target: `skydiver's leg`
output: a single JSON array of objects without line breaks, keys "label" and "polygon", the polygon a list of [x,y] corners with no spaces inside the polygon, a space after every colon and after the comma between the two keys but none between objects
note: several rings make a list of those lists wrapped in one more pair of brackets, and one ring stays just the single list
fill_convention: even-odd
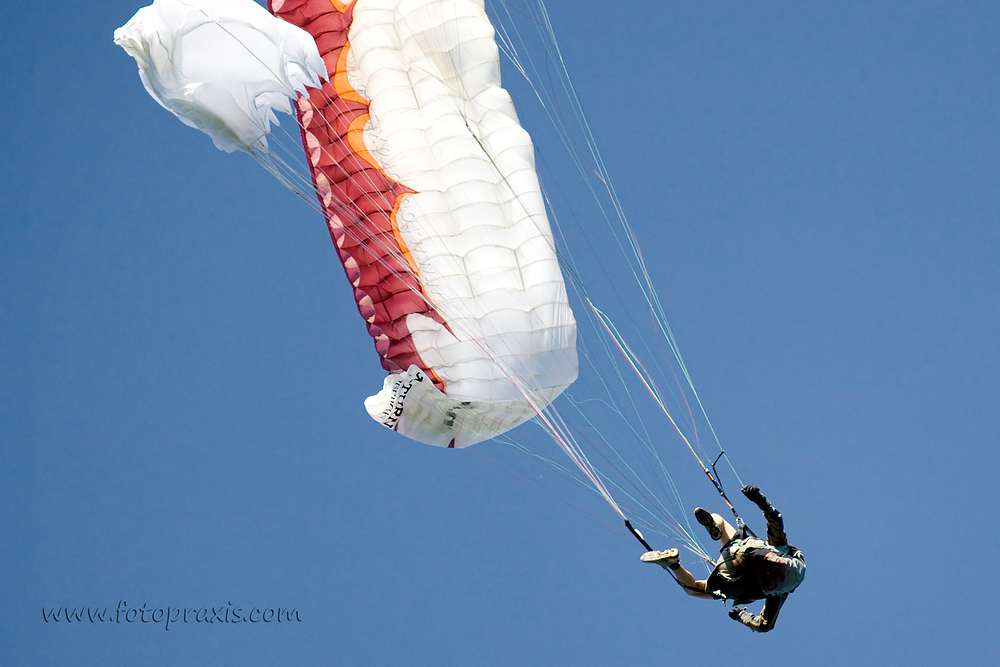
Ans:
[{"label": "skydiver's leg", "polygon": [[671,569],[671,571],[677,581],[688,595],[701,598],[714,599],[712,595],[706,592],[706,580],[695,580],[694,576],[682,566],[678,565],[677,569]]},{"label": "skydiver's leg", "polygon": [[712,595],[707,593],[706,580],[696,581],[693,575],[682,566],[679,561],[678,548],[672,548],[665,551],[653,551],[647,552],[640,557],[643,562],[654,563],[659,565],[670,572],[673,577],[681,586],[686,593],[692,596],[713,599]]},{"label": "skydiver's leg", "polygon": [[735,528],[724,519],[721,515],[713,513],[712,517],[715,521],[716,525],[721,531],[721,536],[719,540],[720,544],[725,545],[736,536],[737,532]]}]

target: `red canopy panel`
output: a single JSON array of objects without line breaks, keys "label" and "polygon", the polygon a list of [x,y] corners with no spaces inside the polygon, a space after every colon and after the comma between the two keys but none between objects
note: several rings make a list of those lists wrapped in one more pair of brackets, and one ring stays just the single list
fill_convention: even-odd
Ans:
[{"label": "red canopy panel", "polygon": [[300,97],[296,110],[313,181],[335,246],[348,279],[354,288],[354,297],[386,371],[397,372],[415,364],[432,378],[441,391],[445,385],[418,356],[406,325],[406,317],[414,312],[445,323],[428,301],[408,252],[394,225],[401,198],[414,191],[388,178],[364,146],[362,132],[369,113],[369,104],[350,86],[344,71],[349,32],[353,16],[353,3],[345,5],[334,0],[269,0],[268,9],[276,16],[311,33],[327,68],[327,80],[321,89],[310,89],[309,98]]}]

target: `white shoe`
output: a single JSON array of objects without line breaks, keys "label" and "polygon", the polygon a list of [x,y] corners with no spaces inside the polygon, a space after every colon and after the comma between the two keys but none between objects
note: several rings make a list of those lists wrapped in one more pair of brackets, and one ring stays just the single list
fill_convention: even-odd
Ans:
[{"label": "white shoe", "polygon": [[665,568],[669,568],[669,566],[679,562],[679,553],[677,548],[673,548],[663,551],[650,551],[643,554],[639,559],[644,562],[655,563]]}]

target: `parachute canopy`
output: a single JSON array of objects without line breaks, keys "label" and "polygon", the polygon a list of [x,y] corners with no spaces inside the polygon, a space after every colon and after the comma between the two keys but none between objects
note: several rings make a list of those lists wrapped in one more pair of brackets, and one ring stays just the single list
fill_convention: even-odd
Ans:
[{"label": "parachute canopy", "polygon": [[[641,253],[576,94],[542,0],[504,0],[493,4],[496,34],[479,0],[269,0],[272,16],[251,0],[156,0],[115,33],[115,40],[138,60],[143,83],[154,98],[189,125],[206,131],[223,151],[243,150],[324,217],[365,325],[388,377],[364,405],[375,420],[412,439],[440,446],[463,447],[497,436],[535,416],[573,466],[566,466],[520,430],[497,439],[604,498],[646,548],[650,548],[634,525],[671,537],[710,564],[712,559],[697,539],[671,467],[683,451],[660,450],[663,423],[648,423],[648,411],[667,422],[725,500],[716,464],[726,456],[682,358]],[[577,323],[570,308],[534,163],[534,148],[500,82],[498,42],[554,124],[553,144],[561,143],[570,159],[551,175],[570,206],[566,220],[564,265],[572,272],[587,363],[577,382]],[[274,109],[293,113],[298,127],[271,134]],[[597,215],[578,218],[572,210],[584,196],[593,197]],[[602,292],[617,297],[598,307],[587,282],[604,279]],[[575,381],[577,395],[561,401],[566,417],[550,403]],[[699,432],[718,445],[718,455],[704,451]],[[563,178],[575,167],[581,182],[574,185]],[[604,233],[589,224],[596,216],[608,224]],[[583,250],[593,271],[570,254]],[[649,314],[653,329],[633,316]]]},{"label": "parachute canopy", "polygon": [[275,18],[251,0],[156,0],[153,4],[138,11],[132,19],[114,32],[114,41],[137,60],[142,81],[151,96],[185,123],[209,134],[218,148],[225,151],[248,150],[257,143],[264,148],[271,121],[277,124],[273,109],[292,114],[290,103],[308,84],[318,86],[326,71],[312,38],[302,30]]},{"label": "parachute canopy", "polygon": [[532,140],[519,124],[510,96],[500,85],[499,54],[482,0],[357,0],[347,5],[335,0],[271,0],[270,9],[285,22],[270,17],[250,0],[157,0],[115,33],[115,40],[136,58],[149,94],[189,125],[206,131],[223,151],[244,150],[263,163],[269,159],[265,137],[274,112],[299,92],[296,109],[313,186],[361,314],[388,376],[381,391],[364,402],[372,418],[411,438],[439,446],[462,447],[490,438],[533,418],[577,377],[576,324],[567,297],[535,168]]}]

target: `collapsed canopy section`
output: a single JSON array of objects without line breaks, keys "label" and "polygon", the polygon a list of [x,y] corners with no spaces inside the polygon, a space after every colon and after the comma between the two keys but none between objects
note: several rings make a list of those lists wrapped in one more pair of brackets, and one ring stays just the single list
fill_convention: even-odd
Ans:
[{"label": "collapsed canopy section", "polygon": [[132,19],[114,33],[114,41],[137,60],[142,81],[151,96],[185,123],[210,135],[218,148],[227,151],[248,150],[255,145],[265,148],[271,121],[278,124],[272,109],[293,113],[288,98],[295,98],[307,85],[318,86],[326,70],[312,38],[302,30],[276,18],[251,0],[156,0],[153,4],[138,11]]}]

